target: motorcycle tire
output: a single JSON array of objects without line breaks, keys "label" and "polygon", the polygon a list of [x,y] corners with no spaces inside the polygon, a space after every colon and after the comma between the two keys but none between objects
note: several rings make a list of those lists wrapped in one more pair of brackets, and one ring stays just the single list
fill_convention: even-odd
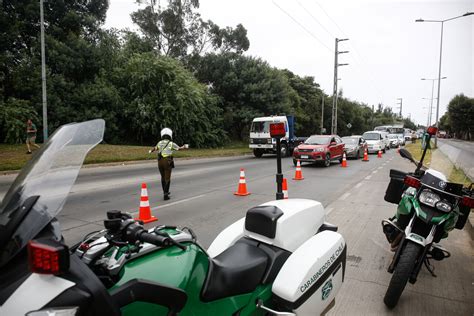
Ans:
[{"label": "motorcycle tire", "polygon": [[390,310],[396,306],[403,291],[415,267],[417,260],[421,247],[417,244],[408,241],[400,256],[399,261],[395,268],[388,288],[384,298],[384,303]]}]

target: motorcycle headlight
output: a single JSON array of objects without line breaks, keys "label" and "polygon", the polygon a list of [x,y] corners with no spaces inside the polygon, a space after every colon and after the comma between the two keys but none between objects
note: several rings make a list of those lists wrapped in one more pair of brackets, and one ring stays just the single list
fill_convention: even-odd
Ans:
[{"label": "motorcycle headlight", "polygon": [[324,150],[324,148],[316,148],[312,151],[317,152],[323,152]]},{"label": "motorcycle headlight", "polygon": [[430,190],[424,190],[420,193],[419,200],[420,202],[426,205],[433,207],[435,207],[436,203],[438,203],[441,199],[439,195],[435,193],[434,193]]},{"label": "motorcycle headlight", "polygon": [[448,213],[452,210],[452,205],[449,203],[445,201],[441,201],[437,203],[436,204],[436,208],[439,210],[443,212]]}]

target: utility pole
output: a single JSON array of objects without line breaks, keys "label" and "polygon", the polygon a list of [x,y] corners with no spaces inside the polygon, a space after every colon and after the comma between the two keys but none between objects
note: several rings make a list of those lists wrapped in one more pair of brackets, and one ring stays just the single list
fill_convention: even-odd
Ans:
[{"label": "utility pole", "polygon": [[43,143],[47,142],[48,136],[47,110],[46,82],[46,78],[45,55],[45,45],[44,22],[44,13],[43,6],[44,0],[40,0],[40,18],[41,40],[41,68],[42,86],[42,90],[43,122]]},{"label": "utility pole", "polygon": [[340,39],[336,38],[335,41],[335,53],[334,72],[333,95],[332,119],[331,128],[331,134],[337,134],[337,109],[338,87],[337,88],[338,81],[338,67],[348,65],[348,63],[340,64],[338,62],[338,56],[339,54],[348,53],[348,51],[338,51],[338,44],[339,42],[349,40],[347,39]]},{"label": "utility pole", "polygon": [[325,97],[323,92],[322,94],[322,98],[321,115],[321,134],[324,134],[324,124],[323,126],[324,122],[324,99]]},{"label": "utility pole", "polygon": [[399,117],[402,118],[402,108],[403,98],[397,98],[397,100],[401,103],[397,103],[397,104],[399,107]]}]

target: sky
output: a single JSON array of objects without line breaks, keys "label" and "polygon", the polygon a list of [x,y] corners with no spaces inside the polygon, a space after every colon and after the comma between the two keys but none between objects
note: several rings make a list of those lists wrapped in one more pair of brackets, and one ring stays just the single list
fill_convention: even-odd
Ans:
[{"label": "sky", "polygon": [[[339,43],[339,50],[350,51],[339,55],[339,63],[346,63],[350,65],[339,67],[339,87],[347,98],[376,106],[380,102],[398,112],[398,98],[402,98],[403,106],[402,113],[404,117],[410,116],[416,123],[426,125],[428,116],[433,81],[424,80],[438,77],[439,55],[441,32],[441,23],[416,23],[415,19],[442,20],[474,11],[474,0],[459,1],[453,0],[434,1],[347,0],[200,0],[199,12],[204,19],[210,19],[221,27],[234,26],[240,23],[247,29],[251,48],[244,55],[260,57],[274,67],[288,69],[301,76],[313,76],[327,95],[332,95],[333,87],[335,37],[350,39]],[[441,81],[439,117],[445,112],[450,99],[460,93],[474,98],[474,14],[444,23],[441,77],[448,77]],[[134,0],[110,0],[105,27],[137,29],[132,22],[129,15],[139,7]],[[436,98],[433,103],[433,123],[436,117]],[[437,97],[437,81],[435,81],[433,98]]]}]

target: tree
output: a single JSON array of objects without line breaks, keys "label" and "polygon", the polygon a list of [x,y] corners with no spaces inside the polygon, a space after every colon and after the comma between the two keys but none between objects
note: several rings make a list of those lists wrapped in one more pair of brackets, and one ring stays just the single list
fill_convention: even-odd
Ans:
[{"label": "tree", "polygon": [[167,7],[161,7],[155,0],[139,1],[140,3],[146,3],[146,7],[131,14],[132,20],[140,29],[147,41],[153,44],[154,48],[161,54],[172,57],[182,59],[192,59],[196,56],[207,52],[211,49],[217,50],[218,49],[222,52],[231,52],[241,53],[249,49],[249,41],[247,37],[247,31],[240,23],[235,28],[227,27],[222,29],[210,20],[204,21],[197,11],[199,4],[199,0],[169,0]]},{"label": "tree", "polygon": [[127,62],[124,68],[119,73],[123,76],[119,79],[122,84],[119,88],[125,103],[122,124],[122,128],[127,131],[128,137],[140,142],[149,144],[155,142],[162,128],[169,127],[174,131],[174,139],[179,143],[190,142],[193,147],[212,147],[222,144],[226,138],[222,129],[221,112],[217,105],[217,99],[208,93],[206,87],[198,82],[178,61],[165,57],[156,57],[153,53],[134,54]]},{"label": "tree", "polygon": [[224,110],[224,125],[226,129],[233,138],[243,139],[248,136],[248,128],[253,118],[257,116],[283,114],[294,114],[295,94],[283,72],[270,66],[265,62],[257,58],[243,56],[236,53],[226,53],[222,54],[208,54],[199,59],[196,69],[196,78],[209,87],[210,91],[219,97],[220,101],[219,105]]},{"label": "tree", "polygon": [[454,97],[448,104],[448,120],[450,124],[452,130],[455,134],[456,137],[461,139],[470,140],[473,138],[474,120],[474,98],[467,97],[463,94],[459,94]]}]

